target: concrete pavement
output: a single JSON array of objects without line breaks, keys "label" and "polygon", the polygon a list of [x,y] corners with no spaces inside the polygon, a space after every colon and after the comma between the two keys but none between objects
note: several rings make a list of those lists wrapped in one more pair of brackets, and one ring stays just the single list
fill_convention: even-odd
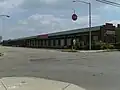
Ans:
[{"label": "concrete pavement", "polygon": [[78,50],[78,52],[89,53],[99,53],[100,51],[100,53],[104,52],[108,52],[119,51],[118,49],[110,49],[112,50],[109,49],[107,50]]},{"label": "concrete pavement", "polygon": [[0,90],[86,90],[76,85],[69,83],[62,82],[53,80],[49,80],[40,78],[30,77],[7,77],[0,79]]},{"label": "concrete pavement", "polygon": [[87,90],[119,90],[120,88],[120,84],[119,86],[120,80],[120,59],[119,61],[120,56],[120,52],[117,51],[113,52],[92,53],[81,53],[83,52],[76,53],[62,52],[54,50],[40,49],[19,48],[6,47],[5,46],[4,52],[7,54],[2,58],[0,58],[0,78],[7,77],[34,77],[43,78],[47,79],[60,81],[65,82],[72,83],[86,89]]}]

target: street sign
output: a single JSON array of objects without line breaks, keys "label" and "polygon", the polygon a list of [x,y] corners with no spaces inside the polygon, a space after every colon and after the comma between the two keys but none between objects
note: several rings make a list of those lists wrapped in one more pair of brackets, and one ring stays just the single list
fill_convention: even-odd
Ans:
[{"label": "street sign", "polygon": [[72,16],[72,20],[75,21],[76,21],[78,16],[74,13]]}]

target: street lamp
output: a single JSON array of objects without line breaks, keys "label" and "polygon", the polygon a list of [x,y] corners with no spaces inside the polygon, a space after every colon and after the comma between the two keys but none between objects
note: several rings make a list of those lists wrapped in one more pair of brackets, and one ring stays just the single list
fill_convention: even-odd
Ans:
[{"label": "street lamp", "polygon": [[0,17],[5,17],[9,18],[11,16],[7,15],[0,15]]},{"label": "street lamp", "polygon": [[[8,15],[0,15],[0,17],[5,17],[10,18],[10,16]],[[2,35],[0,38],[0,43],[2,39]],[[2,26],[1,24],[1,28],[2,30]]]},{"label": "street lamp", "polygon": [[88,8],[89,20],[89,50],[91,50],[91,20],[92,22],[91,17],[91,3],[89,2],[87,2],[79,0],[75,0],[72,2],[80,2],[88,5],[89,7]]}]

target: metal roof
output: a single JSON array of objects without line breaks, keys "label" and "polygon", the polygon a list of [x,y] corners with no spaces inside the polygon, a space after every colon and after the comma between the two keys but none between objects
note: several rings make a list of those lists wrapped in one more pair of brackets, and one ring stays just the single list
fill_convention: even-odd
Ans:
[{"label": "metal roof", "polygon": [[[64,35],[71,34],[84,32],[88,32],[89,30],[89,28],[84,28],[80,29],[77,29],[66,31],[57,32],[53,33],[51,33],[47,36],[51,36]],[[95,31],[100,30],[100,26],[94,26],[96,27],[91,27],[91,31]]]},{"label": "metal roof", "polygon": [[[52,36],[63,35],[71,34],[83,32],[88,32],[89,30],[89,28],[83,28],[81,29],[77,29],[66,31],[57,32],[48,34],[48,36]],[[13,41],[26,39],[29,39],[36,38],[39,36],[37,35],[35,36],[26,37],[14,39],[10,40]],[[95,31],[100,30],[100,26],[94,26],[96,27],[91,27],[91,31]]]},{"label": "metal roof", "polygon": [[15,39],[11,39],[11,41],[21,40],[25,39],[29,39],[37,37],[35,36],[32,36],[28,37],[24,37]]}]

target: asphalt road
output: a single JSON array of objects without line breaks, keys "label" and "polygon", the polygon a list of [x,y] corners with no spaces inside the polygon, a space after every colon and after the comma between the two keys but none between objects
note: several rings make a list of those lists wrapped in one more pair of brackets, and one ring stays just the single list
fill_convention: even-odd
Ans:
[{"label": "asphalt road", "polygon": [[19,48],[13,47],[15,48],[9,47],[0,47],[0,52],[4,52],[6,54],[2,57],[0,57],[0,77],[12,77],[10,76],[17,77],[21,77],[25,76],[30,77],[38,77],[45,78],[49,79],[62,81],[72,83],[80,86],[86,89],[87,90],[120,90],[120,52],[114,52],[94,53],[70,53],[57,51],[53,50],[39,49]]}]

